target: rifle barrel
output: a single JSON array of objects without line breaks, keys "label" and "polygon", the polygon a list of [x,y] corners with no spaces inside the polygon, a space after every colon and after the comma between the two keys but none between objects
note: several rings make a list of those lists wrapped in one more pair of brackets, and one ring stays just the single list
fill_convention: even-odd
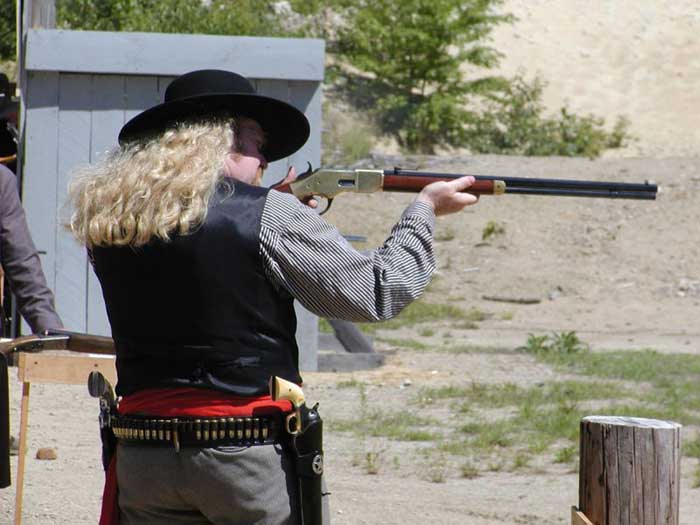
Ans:
[{"label": "rifle barrel", "polygon": [[646,200],[655,200],[656,193],[645,191],[623,191],[615,189],[604,190],[588,189],[580,189],[574,188],[570,189],[560,188],[543,188],[521,187],[511,187],[506,184],[505,193],[528,195],[539,195],[562,196],[598,198],[623,199]]},{"label": "rifle barrel", "polygon": [[[630,183],[561,179],[528,178],[524,177],[506,177],[479,175],[475,175],[476,181],[503,181],[506,185],[505,193],[540,195],[572,196],[600,198],[612,198],[654,200],[657,193],[657,185],[648,183]],[[427,179],[455,179],[464,175],[459,174],[424,172],[395,168],[391,170],[384,170],[384,176],[391,176],[423,177]]]}]

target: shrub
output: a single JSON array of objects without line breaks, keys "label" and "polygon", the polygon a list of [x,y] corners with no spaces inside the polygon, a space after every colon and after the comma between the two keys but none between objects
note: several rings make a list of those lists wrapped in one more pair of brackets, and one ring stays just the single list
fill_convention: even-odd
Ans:
[{"label": "shrub", "polygon": [[604,119],[591,114],[583,116],[575,115],[568,107],[562,107],[556,117],[545,117],[542,96],[545,82],[536,77],[530,84],[521,76],[517,76],[502,93],[490,95],[485,109],[477,118],[467,133],[468,146],[474,151],[480,153],[500,153],[533,156],[585,156],[591,158],[597,157],[606,149],[623,147],[631,138],[628,132],[629,122],[625,117],[619,117],[611,132],[606,131]]}]

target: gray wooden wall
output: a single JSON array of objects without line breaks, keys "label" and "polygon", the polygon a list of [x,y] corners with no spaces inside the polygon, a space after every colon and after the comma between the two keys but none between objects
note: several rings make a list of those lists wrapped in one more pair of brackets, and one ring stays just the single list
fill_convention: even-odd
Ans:
[{"label": "gray wooden wall", "polygon": [[[43,266],[49,285],[55,291],[57,308],[67,328],[77,331],[109,335],[110,331],[99,284],[87,261],[85,251],[63,227],[69,212],[65,206],[67,189],[72,172],[77,166],[94,161],[115,145],[118,132],[125,122],[141,111],[162,101],[165,88],[176,75],[196,69],[215,68],[232,70],[253,80],[259,93],[285,100],[305,112],[311,124],[311,137],[305,146],[292,157],[271,163],[263,182],[269,184],[283,177],[291,164],[303,171],[307,160],[316,166],[320,163],[321,95],[324,61],[324,44],[323,40],[266,38],[47,30],[39,29],[27,32],[22,92],[24,127],[23,174],[23,201],[32,235],[41,254]],[[303,370],[315,370],[317,361],[317,318],[298,307],[299,327],[297,337],[301,351],[301,365]]]}]

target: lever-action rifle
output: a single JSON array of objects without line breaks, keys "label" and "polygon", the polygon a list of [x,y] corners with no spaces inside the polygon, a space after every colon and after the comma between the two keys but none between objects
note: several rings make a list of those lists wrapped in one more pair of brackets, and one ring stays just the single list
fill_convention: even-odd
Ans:
[{"label": "lever-action rifle", "polygon": [[[273,189],[292,194],[302,201],[314,197],[321,197],[328,200],[327,206],[321,213],[328,211],[334,198],[342,192],[371,193],[381,191],[404,192],[418,192],[430,183],[438,181],[449,181],[464,176],[460,174],[425,172],[396,168],[388,170],[366,169],[329,169],[321,168],[314,171],[309,163],[308,169],[295,180],[289,183],[272,185]],[[463,191],[476,195],[489,195],[518,194],[623,199],[655,200],[657,192],[657,185],[648,183],[626,183],[562,179],[547,179],[516,177],[501,177],[476,175],[475,183]]]},{"label": "lever-action rifle", "polygon": [[107,337],[69,332],[62,330],[49,330],[43,334],[26,336],[13,339],[0,343],[0,488],[10,487],[9,432],[9,394],[8,357],[15,352],[39,352],[43,350],[66,350],[83,353],[106,354],[115,354],[113,339]]}]

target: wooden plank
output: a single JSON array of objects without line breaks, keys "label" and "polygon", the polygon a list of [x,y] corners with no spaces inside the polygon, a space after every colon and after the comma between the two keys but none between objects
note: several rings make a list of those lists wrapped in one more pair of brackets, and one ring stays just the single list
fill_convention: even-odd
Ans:
[{"label": "wooden plank", "polygon": [[129,120],[146,109],[156,105],[162,101],[162,97],[159,91],[159,82],[157,77],[151,76],[125,76],[125,121]]},{"label": "wooden plank", "polygon": [[[635,428],[635,456],[641,458],[646,458],[653,459],[654,449],[653,438],[652,433],[642,428]],[[657,474],[655,466],[651,461],[640,461],[641,476],[638,478],[641,482],[637,488],[641,490],[640,494],[645,495],[649,495],[653,490],[657,483]],[[653,522],[653,518],[657,513],[657,503],[656,498],[644,497],[641,498],[643,518],[639,525],[646,525]]]},{"label": "wooden plank", "polygon": [[635,511],[637,495],[632,489],[634,485],[634,472],[632,466],[634,463],[633,427],[627,426],[619,426],[617,429],[617,447],[619,455],[618,466],[620,479],[633,480],[628,484],[621,484],[619,501],[620,507],[620,525],[633,525],[639,521]]},{"label": "wooden plank", "polygon": [[[118,134],[125,121],[126,109],[125,97],[126,81],[123,76],[111,75],[95,75],[94,79],[91,105],[92,111],[92,122],[90,138],[91,147],[90,162],[94,163],[101,159],[111,150],[116,147]],[[94,334],[111,336],[111,329],[108,319],[100,284],[91,266],[87,275],[87,331]]]},{"label": "wooden plank", "polygon": [[90,372],[96,370],[100,372],[109,380],[111,384],[115,385],[117,380],[115,362],[115,356],[92,354],[61,354],[43,353],[35,354],[20,352],[19,357],[18,374],[20,381],[30,383],[81,384],[86,384]]},{"label": "wooden plank", "polygon": [[26,460],[27,440],[29,409],[30,383],[23,381],[22,388],[22,392],[20,416],[20,429],[18,455],[17,477],[16,482],[17,485],[15,497],[15,505],[14,524],[19,525],[22,519],[23,495],[24,476]]},{"label": "wooden plank", "polygon": [[27,35],[26,70],[97,73],[175,76],[191,70],[210,68],[229,69],[250,78],[323,81],[325,42],[319,39],[224,36],[118,32],[53,30],[30,30]]},{"label": "wooden plank", "polygon": [[[605,486],[618,488],[620,484],[618,461],[618,436],[616,426],[601,426],[602,436],[602,450],[603,454]],[[606,504],[607,508],[606,517],[608,523],[620,524],[620,499],[618,490],[611,490],[606,493],[607,499]]]},{"label": "wooden plank", "polygon": [[573,505],[571,509],[572,515],[572,525],[594,525],[585,515],[585,514],[581,512]]},{"label": "wooden plank", "polygon": [[30,3],[31,17],[31,28],[39,28],[52,29],[56,27],[56,13],[55,0],[34,0]]},{"label": "wooden plank", "polygon": [[587,440],[586,455],[581,457],[585,467],[580,473],[580,487],[586,487],[586,490],[579,502],[579,507],[594,523],[603,524],[605,517],[605,510],[607,506],[607,493],[602,489],[604,485],[604,463],[603,440],[601,425],[597,424],[590,424],[586,426],[584,435]]},{"label": "wooden plank", "polygon": [[675,441],[676,435],[666,431],[654,429],[652,430],[656,459],[656,474],[658,482],[658,486],[661,493],[658,499],[658,516],[661,518],[660,523],[678,523],[678,501],[675,497],[676,491],[676,472]]},{"label": "wooden plank", "polygon": [[[58,150],[57,183],[57,200],[63,207],[67,198],[67,190],[75,168],[88,163],[90,159],[90,127],[91,123],[90,98],[92,91],[92,75],[80,75],[62,74],[59,78]],[[60,313],[65,326],[74,331],[83,332],[87,331],[86,299],[87,295],[87,261],[85,248],[68,232],[58,228],[56,247],[56,281],[54,289],[57,309]]]},{"label": "wooden plank", "polygon": [[[169,84],[174,80],[175,80],[176,76],[157,76],[158,86],[158,93],[159,91],[158,99],[158,103],[163,102],[164,100],[166,90]],[[188,71],[181,72],[184,73]]]},{"label": "wooden plank", "polygon": [[23,182],[23,202],[31,235],[39,252],[43,268],[49,288],[55,288],[55,249],[57,225],[57,183],[55,175],[57,169],[58,147],[57,129],[58,125],[58,74],[49,72],[30,72],[27,76],[27,83],[23,95],[26,106]]}]

